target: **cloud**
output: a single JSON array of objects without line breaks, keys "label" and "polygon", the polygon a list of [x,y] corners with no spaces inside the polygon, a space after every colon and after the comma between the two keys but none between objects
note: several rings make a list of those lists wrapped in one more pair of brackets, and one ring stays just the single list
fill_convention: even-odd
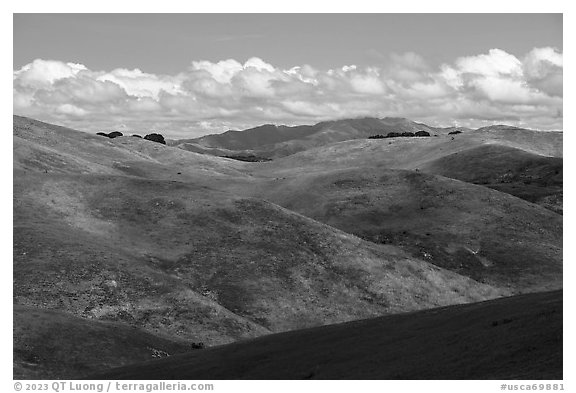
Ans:
[{"label": "cloud", "polygon": [[131,70],[123,69],[117,69],[97,77],[97,81],[109,81],[115,83],[125,90],[127,94],[139,97],[151,97],[157,100],[160,93],[163,91],[173,94],[180,92],[178,80],[174,78],[145,73],[138,69]]},{"label": "cloud", "polygon": [[485,98],[494,103],[515,104],[532,104],[544,103],[550,99],[547,95],[537,90],[530,88],[524,81],[520,80],[509,79],[491,76],[476,79],[470,82],[470,85],[475,87],[481,95],[480,97]]},{"label": "cloud", "polygon": [[526,55],[523,62],[524,71],[529,78],[542,78],[550,74],[562,70],[563,64],[563,55],[553,48],[548,47],[544,48],[535,48]]},{"label": "cloud", "polygon": [[62,61],[38,59],[13,72],[13,92],[14,112],[90,131],[100,130],[123,126],[127,130],[160,130],[170,137],[192,137],[208,133],[249,127],[265,123],[301,124],[337,118],[364,116],[405,116],[416,120],[448,125],[457,120],[460,125],[479,126],[491,121],[528,125],[535,128],[562,129],[562,113],[563,55],[556,48],[536,48],[519,57],[499,49],[491,49],[487,53],[457,58],[450,62],[434,67],[416,53],[394,53],[369,67],[350,64],[323,71],[305,63],[282,69],[254,56],[243,63],[234,59],[213,62],[204,60],[192,61],[189,68],[174,75],[161,75],[121,68],[108,71],[95,71],[84,65]]},{"label": "cloud", "polygon": [[259,71],[263,71],[264,70],[270,72],[274,72],[275,68],[271,65],[265,62],[261,59],[256,57],[251,58],[245,62],[244,67],[245,69],[250,68],[254,68]]},{"label": "cloud", "polygon": [[363,94],[374,95],[378,95],[384,93],[384,86],[378,75],[372,74],[364,75],[360,74],[356,74],[351,77],[350,82],[352,87],[355,92]]},{"label": "cloud", "polygon": [[57,112],[66,115],[75,116],[73,117],[85,116],[88,112],[85,110],[74,105],[68,104],[64,104],[57,107]]},{"label": "cloud", "polygon": [[234,75],[243,69],[242,64],[232,58],[227,60],[219,61],[218,63],[214,63],[207,61],[192,61],[191,71],[206,71],[209,76],[210,76],[219,83],[229,83]]},{"label": "cloud", "polygon": [[87,70],[84,65],[72,63],[64,63],[60,61],[35,59],[32,63],[30,63],[24,66],[19,70],[14,72],[14,82],[23,86],[36,87],[50,86],[54,82],[59,80],[76,76],[81,71]]},{"label": "cloud", "polygon": [[243,96],[256,97],[274,97],[275,91],[270,83],[278,78],[270,71],[264,68],[260,69],[255,67],[246,68],[246,69],[234,76],[234,85],[237,89],[237,92]]},{"label": "cloud", "polygon": [[547,94],[555,96],[562,97],[563,93],[563,55],[553,48],[545,47],[547,48],[535,48],[527,54],[523,60],[523,70],[526,77],[527,83]]},{"label": "cloud", "polygon": [[515,76],[520,76],[522,73],[522,62],[513,55],[499,49],[491,49],[488,54],[483,54],[475,56],[464,57],[457,59],[456,64],[457,67],[460,72],[466,74],[474,74],[486,76],[498,76],[502,75]]},{"label": "cloud", "polygon": [[[552,113],[562,107],[562,55],[551,48],[535,48],[521,60],[513,55],[499,49],[492,49],[486,54],[459,58],[451,65],[443,65],[438,76],[457,93],[460,99],[474,99],[480,102],[486,101],[501,112],[509,112],[512,119],[519,114],[517,109],[520,105],[531,105],[535,108],[543,106],[549,108]],[[525,112],[521,115],[527,116],[531,115]]]}]

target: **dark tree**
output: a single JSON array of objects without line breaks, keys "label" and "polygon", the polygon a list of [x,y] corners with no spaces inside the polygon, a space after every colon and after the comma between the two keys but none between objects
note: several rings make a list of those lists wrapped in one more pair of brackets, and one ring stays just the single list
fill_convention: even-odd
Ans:
[{"label": "dark tree", "polygon": [[144,139],[152,141],[163,144],[167,144],[166,143],[163,136],[161,134],[153,133],[145,136]]},{"label": "dark tree", "polygon": [[463,132],[458,130],[457,131],[453,131],[448,133],[450,135],[460,134]]},{"label": "dark tree", "polygon": [[201,349],[205,348],[205,346],[203,342],[193,342],[190,345],[192,350],[193,349]]},{"label": "dark tree", "polygon": [[107,137],[112,139],[123,135],[122,133],[117,131],[114,131],[110,133],[100,132],[96,133],[96,135],[103,136]]},{"label": "dark tree", "polygon": [[109,132],[108,137],[113,139],[114,138],[119,137],[124,135],[122,133],[117,131],[114,131],[110,133]]},{"label": "dark tree", "polygon": [[426,131],[420,130],[422,131],[417,131],[415,134],[415,136],[422,137],[429,137],[430,135],[430,133]]}]

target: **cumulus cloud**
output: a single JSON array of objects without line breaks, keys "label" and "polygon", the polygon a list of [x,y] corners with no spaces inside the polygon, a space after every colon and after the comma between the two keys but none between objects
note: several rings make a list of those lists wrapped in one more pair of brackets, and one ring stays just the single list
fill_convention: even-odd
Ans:
[{"label": "cumulus cloud", "polygon": [[378,95],[384,93],[384,87],[382,82],[377,74],[368,74],[364,75],[360,74],[356,74],[351,77],[350,82],[352,87],[355,92],[363,94],[372,95]]},{"label": "cumulus cloud", "polygon": [[563,55],[556,48],[535,48],[519,57],[500,49],[491,49],[487,53],[457,58],[451,62],[434,67],[416,53],[394,53],[374,66],[366,67],[350,64],[323,71],[305,63],[283,69],[254,56],[243,63],[233,59],[212,62],[203,60],[192,61],[188,69],[174,75],[157,75],[137,69],[92,70],[85,65],[59,61],[38,59],[13,72],[13,92],[14,112],[90,131],[123,127],[127,131],[161,130],[170,137],[188,137],[269,123],[300,124],[338,118],[364,116],[402,116],[439,125],[459,124],[475,127],[494,121],[547,129],[562,129],[562,113]]},{"label": "cumulus cloud", "polygon": [[229,60],[224,60],[217,63],[213,63],[208,61],[192,61],[191,71],[206,71],[207,74],[219,83],[229,83],[233,76],[237,73],[243,69],[242,64],[237,61],[233,59],[227,59]]},{"label": "cumulus cloud", "polygon": [[109,81],[114,83],[124,89],[127,94],[138,97],[151,97],[157,100],[161,92],[164,91],[173,94],[180,92],[178,80],[174,78],[145,73],[138,69],[131,70],[123,69],[117,69],[97,77],[97,81]]},{"label": "cumulus cloud", "polygon": [[78,116],[85,116],[88,112],[85,110],[74,105],[68,104],[64,104],[57,107],[57,112],[65,115],[69,115],[77,117]]},{"label": "cumulus cloud", "polygon": [[505,109],[513,109],[514,105],[547,105],[554,111],[561,107],[562,65],[562,54],[551,48],[535,48],[521,60],[513,55],[499,49],[492,49],[488,53],[475,56],[463,57],[456,60],[454,65],[443,65],[439,76],[462,97],[488,101],[494,104],[507,104],[513,106]]},{"label": "cumulus cloud", "polygon": [[22,86],[35,87],[39,87],[49,86],[57,80],[64,79],[76,76],[81,71],[87,70],[84,65],[72,63],[64,63],[60,61],[35,59],[32,63],[30,63],[24,66],[19,70],[14,73],[14,81]]},{"label": "cumulus cloud", "polygon": [[563,94],[563,55],[552,48],[547,47],[545,48],[536,48],[526,55],[523,61],[523,69],[527,82],[531,85],[545,93],[555,96],[561,97]]},{"label": "cumulus cloud", "polygon": [[461,73],[475,74],[489,76],[507,75],[518,76],[522,74],[522,64],[520,60],[513,55],[499,49],[491,49],[488,54],[483,54],[475,56],[465,57],[457,59],[456,66]]}]

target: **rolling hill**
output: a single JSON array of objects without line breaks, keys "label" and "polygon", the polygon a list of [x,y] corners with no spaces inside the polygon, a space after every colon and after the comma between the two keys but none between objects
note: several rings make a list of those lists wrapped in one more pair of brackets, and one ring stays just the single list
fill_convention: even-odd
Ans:
[{"label": "rolling hill", "polygon": [[[55,323],[115,323],[140,332],[149,340],[164,339],[187,348],[192,342],[214,346],[292,330],[496,298],[516,293],[562,288],[562,217],[537,205],[487,187],[445,177],[462,175],[448,172],[457,166],[450,154],[465,152],[483,166],[482,153],[471,149],[497,143],[478,134],[385,140],[362,139],[331,143],[268,162],[253,163],[206,155],[131,137],[106,138],[14,116],[13,194],[14,234],[14,304]],[[521,182],[526,165],[544,189],[549,172],[562,163],[542,159],[543,150],[552,151],[556,142],[534,147],[539,152],[518,154],[517,172]],[[55,375],[83,375],[69,362],[57,370],[36,362],[35,371],[21,370],[23,376],[49,378]],[[82,359],[84,370],[103,368],[111,353],[103,353],[92,363],[80,355],[87,350],[80,336],[73,336],[73,358]],[[325,141],[344,137],[350,124],[342,122],[305,137]],[[150,354],[134,343],[128,350],[135,362]],[[502,145],[522,149],[515,129]],[[28,354],[27,338],[14,346],[15,357]],[[30,317],[15,318],[16,331],[30,323]],[[362,132],[372,132],[373,119],[367,119]],[[34,353],[48,353],[37,339]],[[497,166],[487,168],[488,178],[502,169]],[[46,349],[57,344],[46,339]],[[531,164],[534,159],[543,160],[540,166]],[[479,183],[482,179],[461,179]]]},{"label": "rolling hill", "polygon": [[24,117],[14,116],[14,133],[13,137],[14,155],[14,169],[28,172],[82,174],[100,174],[121,175],[182,181],[212,178],[240,178],[247,176],[241,171],[244,167],[241,163],[207,155],[190,153],[179,149],[167,148],[163,145],[138,138],[126,137],[111,139],[45,123]]},{"label": "rolling hill", "polygon": [[484,302],[382,317],[272,335],[125,367],[90,376],[97,379],[151,379],[204,380],[227,379],[429,379],[497,379],[501,380],[520,379],[562,379],[562,291],[517,296]]},{"label": "rolling hill", "polygon": [[563,190],[563,158],[538,155],[516,148],[492,144],[490,145],[483,145],[439,158],[422,166],[422,171],[485,186],[541,205],[561,214],[562,210]]},{"label": "rolling hill", "polygon": [[554,132],[542,132],[496,126],[456,135],[442,135],[430,138],[356,139],[326,145],[293,154],[258,166],[254,171],[263,176],[280,178],[315,172],[323,173],[332,170],[344,170],[352,168],[386,169],[401,169],[431,173],[489,187],[543,206],[557,213],[562,213],[563,188],[562,134]]},{"label": "rolling hill", "polygon": [[317,171],[307,174],[303,173],[269,182],[259,188],[253,188],[256,195],[311,218],[378,244],[388,244],[400,247],[411,255],[493,286],[520,292],[562,288],[562,216],[518,198],[480,186],[420,172],[402,170],[361,168],[357,169]]},{"label": "rolling hill", "polygon": [[269,331],[280,331],[408,310],[495,297],[504,292],[440,269],[422,260],[411,257],[394,246],[378,246],[261,200],[232,197],[219,192],[186,184],[105,176],[91,176],[82,179],[68,176],[43,176],[27,177],[28,183],[16,182],[15,224],[14,299],[18,304],[64,310],[79,316],[126,321],[147,328],[213,344]]},{"label": "rolling hill", "polygon": [[[108,139],[21,118],[15,118],[14,191],[14,304],[31,308],[57,311],[94,321],[113,321],[180,342],[199,342],[216,345],[272,333],[452,304],[478,301],[510,294],[506,288],[496,288],[431,264],[422,257],[416,257],[393,245],[374,244],[241,191],[239,184],[256,186],[260,181],[247,163],[186,152],[176,148],[128,137]],[[75,347],[78,352],[85,351],[81,341]]]},{"label": "rolling hill", "polygon": [[297,170],[302,167],[309,171],[321,169],[326,166],[334,168],[345,168],[365,166],[415,170],[429,162],[443,157],[447,155],[486,145],[498,145],[521,150],[536,155],[550,157],[562,157],[562,133],[556,132],[544,132],[513,128],[501,130],[497,127],[486,128],[455,135],[440,135],[436,137],[393,138],[381,139],[349,139],[312,148],[284,157],[275,160],[266,166],[277,172],[284,168],[291,170]]},{"label": "rolling hill", "polygon": [[524,150],[531,153],[547,156],[558,157],[563,157],[563,132],[547,132],[537,131],[516,127],[504,125],[495,125],[477,129],[475,133],[488,140],[495,143]]},{"label": "rolling hill", "polygon": [[191,345],[152,335],[122,323],[88,320],[71,316],[70,314],[53,310],[44,310],[19,306],[15,306],[13,311],[14,325],[13,341],[14,345],[14,379],[71,379],[85,376],[108,369],[194,350]]}]

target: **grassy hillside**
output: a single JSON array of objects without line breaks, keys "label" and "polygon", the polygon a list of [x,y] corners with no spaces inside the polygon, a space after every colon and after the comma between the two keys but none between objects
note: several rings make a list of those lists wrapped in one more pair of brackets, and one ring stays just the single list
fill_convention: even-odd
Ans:
[{"label": "grassy hillside", "polygon": [[438,268],[390,246],[378,246],[263,201],[233,197],[208,189],[187,184],[105,176],[25,176],[16,172],[15,197],[14,298],[17,304],[64,310],[79,316],[120,320],[148,329],[214,344],[265,333],[349,320],[388,313],[491,298],[503,292]]},{"label": "grassy hillside", "polygon": [[[14,305],[58,312],[96,322],[110,321],[180,343],[203,342],[208,347],[285,331],[448,305],[481,301],[517,292],[560,288],[562,273],[562,217],[525,201],[487,188],[411,170],[435,160],[470,148],[470,137],[399,138],[390,143],[379,140],[348,141],[314,149],[268,163],[252,163],[188,152],[179,148],[131,137],[105,138],[15,116],[13,168],[14,262]],[[24,318],[15,322],[16,329],[29,322]],[[46,338],[46,348],[57,345]],[[36,369],[52,371],[45,364]]]},{"label": "grassy hillside", "polygon": [[88,320],[71,316],[70,314],[52,310],[43,310],[19,306],[15,306],[13,312],[14,321],[13,344],[14,379],[74,379],[112,368],[195,350],[190,344],[152,335],[122,323]]},{"label": "grassy hillside", "polygon": [[14,115],[14,136],[13,140],[14,152],[14,169],[29,172],[49,173],[88,174],[92,173],[131,176],[180,181],[191,181],[218,178],[241,178],[246,176],[243,163],[232,160],[226,160],[208,155],[194,153],[138,138],[128,137],[120,137],[112,139],[73,130]]},{"label": "grassy hillside", "polygon": [[414,256],[479,281],[515,291],[531,291],[560,288],[562,284],[562,217],[541,207],[511,196],[483,187],[420,172],[400,170],[371,170],[363,168],[310,173],[270,181],[253,192],[282,206],[375,243],[399,246]]},{"label": "grassy hillside", "polygon": [[278,334],[117,369],[91,377],[105,379],[188,379],[192,380],[213,379],[499,379],[562,379],[562,291],[517,296],[485,302],[416,312]]},{"label": "grassy hillside", "polygon": [[531,153],[547,156],[556,157],[563,157],[563,132],[543,132],[525,129],[511,126],[501,125],[497,125],[480,128],[473,133],[487,140],[489,140],[493,143],[515,148],[518,148]]},{"label": "grassy hillside", "polygon": [[557,213],[562,213],[562,133],[540,132],[520,129],[502,130],[498,133],[491,128],[451,136],[441,134],[437,137],[421,138],[402,138],[367,140],[352,140],[330,144],[300,152],[259,166],[255,169],[258,174],[269,177],[281,178],[314,172],[325,173],[329,171],[353,168],[403,169],[428,172],[489,187],[541,205]]},{"label": "grassy hillside", "polygon": [[562,210],[563,180],[563,158],[541,156],[518,149],[497,145],[483,145],[474,148],[445,156],[425,164],[421,169],[426,172],[485,186],[541,205],[561,214]]},{"label": "grassy hillside", "polygon": [[537,155],[556,157],[562,157],[562,133],[540,132],[527,130],[497,133],[489,130],[467,132],[456,135],[440,135],[436,137],[395,138],[387,139],[364,139],[348,140],[317,147],[275,160],[269,163],[261,169],[276,173],[303,170],[312,171],[330,168],[370,167],[372,168],[417,169],[430,162],[454,153],[468,150],[485,145],[499,145],[522,150]]},{"label": "grassy hillside", "polygon": [[[160,180],[165,163],[157,164],[149,157],[137,162],[142,172],[126,174],[80,173],[69,163],[58,170],[53,165],[47,171],[36,166],[22,166],[14,171],[14,304],[48,310],[59,310],[88,320],[113,321],[177,340],[214,345],[276,332],[397,312],[497,297],[507,293],[438,268],[391,246],[378,246],[261,200],[238,197],[189,181]],[[104,172],[116,169],[103,164],[95,167],[87,160],[89,169]],[[209,178],[193,173],[189,178],[202,182]],[[15,168],[19,167],[21,155],[15,155]],[[111,160],[124,168],[126,161]],[[47,347],[58,345],[46,339]],[[225,177],[210,177],[212,182]]]}]

